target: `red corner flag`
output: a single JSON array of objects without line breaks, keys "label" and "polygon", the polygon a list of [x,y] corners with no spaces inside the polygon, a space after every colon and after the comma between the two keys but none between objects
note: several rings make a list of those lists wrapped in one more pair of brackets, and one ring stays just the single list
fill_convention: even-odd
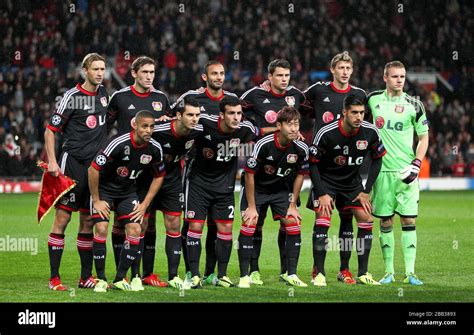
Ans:
[{"label": "red corner flag", "polygon": [[38,207],[37,214],[38,224],[40,224],[42,220],[61,197],[77,185],[71,178],[66,176],[61,173],[56,177],[47,172],[48,166],[46,162],[38,161],[37,165],[42,168],[44,172],[42,177],[40,193],[39,192]]}]

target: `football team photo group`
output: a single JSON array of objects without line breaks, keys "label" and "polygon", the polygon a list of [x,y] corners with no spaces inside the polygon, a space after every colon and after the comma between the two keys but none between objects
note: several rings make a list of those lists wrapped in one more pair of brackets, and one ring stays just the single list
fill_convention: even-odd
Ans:
[{"label": "football team photo group", "polygon": [[[452,315],[456,303],[473,303],[474,209],[473,6],[468,0],[399,1],[333,0],[290,1],[208,0],[182,1],[117,0],[37,1],[3,0],[0,6],[0,262],[0,296],[10,312],[26,303],[30,313],[57,308],[44,303],[66,303],[57,309],[58,317],[77,324],[84,311],[102,309],[101,322],[114,317],[127,321],[154,318],[154,307],[179,302],[189,303],[156,315],[182,319],[188,316],[235,315],[220,303],[252,303],[235,314],[242,318],[259,318],[264,308],[253,308],[253,303],[284,303],[274,317],[287,318],[302,316],[291,303],[322,304],[318,320],[355,319],[399,320],[444,322],[443,329],[464,319],[462,314]],[[109,307],[71,303],[138,303]],[[386,302],[410,311],[393,313]],[[383,303],[356,306],[347,303]],[[69,314],[70,305],[81,312]]]}]

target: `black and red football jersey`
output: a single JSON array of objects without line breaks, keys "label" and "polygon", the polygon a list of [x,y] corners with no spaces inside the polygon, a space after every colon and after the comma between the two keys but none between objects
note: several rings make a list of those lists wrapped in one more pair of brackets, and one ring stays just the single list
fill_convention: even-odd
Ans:
[{"label": "black and red football jersey", "polygon": [[163,152],[161,146],[156,140],[152,139],[147,143],[139,145],[133,140],[133,132],[115,136],[108,140],[107,145],[96,156],[91,165],[100,172],[99,187],[100,192],[108,195],[112,197],[124,197],[137,192],[137,178],[144,173],[150,173],[155,177],[159,177],[166,174],[165,167],[163,161]]},{"label": "black and red football jersey", "polygon": [[154,88],[151,88],[150,92],[142,93],[137,92],[133,86],[128,86],[114,93],[111,98],[108,107],[108,117],[109,129],[117,120],[117,129],[119,134],[129,133],[132,129],[131,123],[137,112],[144,110],[152,112],[157,119],[164,115],[168,115],[170,112],[170,106],[168,98],[164,93]]},{"label": "black and red football jersey", "polygon": [[255,174],[255,189],[261,193],[270,193],[277,192],[284,189],[288,189],[291,192],[289,188],[297,174],[309,174],[308,147],[303,141],[291,141],[287,146],[282,146],[278,141],[278,132],[266,135],[256,142],[252,156],[248,158],[244,168],[247,173]]},{"label": "black and red football jersey", "polygon": [[[342,189],[349,188],[356,184],[361,184],[362,180],[359,173],[360,168],[369,153],[373,160],[385,155],[386,151],[377,128],[373,124],[363,121],[360,127],[354,132],[349,134],[345,132],[342,126],[343,119],[339,119],[323,127],[317,132],[312,144],[309,149],[311,164],[317,164],[318,170],[322,181],[331,186],[337,189]],[[324,190],[316,189],[318,195],[324,194]]]},{"label": "black and red football jersey", "polygon": [[99,149],[106,139],[106,122],[108,99],[108,95],[104,87],[101,84],[96,92],[91,92],[82,88],[79,83],[73,88],[68,90],[60,101],[56,110],[49,120],[48,128],[54,132],[62,133],[64,137],[63,140],[62,150],[73,156],[78,160],[87,161],[92,160]]}]

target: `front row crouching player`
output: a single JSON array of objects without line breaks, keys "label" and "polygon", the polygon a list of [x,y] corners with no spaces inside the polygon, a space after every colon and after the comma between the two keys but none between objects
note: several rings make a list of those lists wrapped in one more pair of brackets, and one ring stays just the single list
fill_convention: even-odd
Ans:
[{"label": "front row crouching player", "polygon": [[[126,291],[133,291],[144,290],[140,278],[133,278],[131,284],[124,279],[128,270],[139,255],[140,236],[142,232],[141,224],[146,210],[163,183],[165,172],[162,149],[159,143],[151,138],[154,125],[154,117],[152,113],[147,111],[141,111],[136,114],[132,132],[113,137],[109,140],[105,148],[98,153],[88,170],[89,187],[91,194],[91,212],[95,227],[95,233],[93,245],[93,252],[97,276],[99,280],[94,289],[95,292],[106,292],[108,287],[105,271],[107,230],[111,210],[115,210],[118,216],[119,223],[125,225],[126,236],[113,286],[118,289]],[[137,194],[136,178],[148,169],[154,178],[144,199],[141,203]]]},{"label": "front row crouching player", "polygon": [[[238,252],[241,276],[238,287],[243,288],[249,288],[251,283],[249,275],[249,269],[253,248],[253,237],[260,212],[262,208],[266,209],[270,206],[274,220],[279,220],[286,230],[286,242],[285,247],[287,266],[287,274],[283,274],[288,285],[307,287],[305,283],[299,279],[296,273],[301,244],[301,218],[296,204],[304,179],[304,175],[309,173],[308,154],[308,146],[303,142],[297,140],[299,129],[300,113],[293,107],[284,107],[277,113],[277,132],[265,136],[256,143],[252,156],[247,161],[245,168],[245,185],[241,191],[241,200],[240,207],[243,223],[240,231]],[[287,180],[293,180],[293,190],[289,188]]]},{"label": "front row crouching player", "polygon": [[[372,210],[369,195],[372,187],[379,173],[382,163],[382,157],[386,152],[378,131],[372,124],[364,121],[365,105],[363,101],[353,95],[348,95],[344,100],[343,118],[335,121],[321,128],[317,133],[310,148],[310,161],[311,179],[313,184],[312,197],[313,205],[316,212],[316,220],[313,232],[313,254],[315,267],[312,273],[316,274],[312,281],[315,286],[326,286],[324,263],[328,246],[328,230],[330,226],[332,211],[335,205],[339,212],[351,210],[355,217],[358,225],[356,244],[359,265],[357,282],[361,284],[379,285],[368,272],[368,260],[371,247],[373,219],[371,215]],[[359,174],[359,170],[368,151],[371,155],[372,161],[365,187]]]}]

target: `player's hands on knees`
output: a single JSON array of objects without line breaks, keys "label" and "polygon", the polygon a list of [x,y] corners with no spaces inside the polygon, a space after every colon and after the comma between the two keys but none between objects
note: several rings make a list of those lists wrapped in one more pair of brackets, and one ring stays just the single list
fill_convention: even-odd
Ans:
[{"label": "player's hands on knees", "polygon": [[59,175],[60,171],[59,164],[58,166],[57,162],[50,162],[48,165],[48,173],[56,177]]},{"label": "player's hands on knees", "polygon": [[257,224],[258,219],[259,215],[255,207],[248,207],[245,211],[243,217],[242,216],[242,221],[247,225]]},{"label": "player's hands on knees", "polygon": [[108,220],[110,216],[110,207],[108,203],[108,202],[102,200],[98,200],[93,202],[93,206],[95,210],[100,216],[102,219],[106,219]]},{"label": "player's hands on knees", "polygon": [[286,219],[288,219],[291,217],[293,217],[298,223],[302,221],[302,217],[297,207],[294,203],[291,203],[289,207],[286,215]]},{"label": "player's hands on knees", "polygon": [[361,204],[363,208],[366,213],[371,214],[372,212],[372,208],[369,196],[369,194],[362,192],[351,202],[354,202],[359,201]]},{"label": "player's hands on knees", "polygon": [[332,211],[334,208],[334,201],[330,195],[326,194],[319,197],[319,211],[323,217],[331,217]]},{"label": "player's hands on knees", "polygon": [[142,224],[143,220],[147,207],[145,204],[141,203],[137,203],[134,207],[134,209],[132,213],[130,213],[131,219],[134,222]]}]

